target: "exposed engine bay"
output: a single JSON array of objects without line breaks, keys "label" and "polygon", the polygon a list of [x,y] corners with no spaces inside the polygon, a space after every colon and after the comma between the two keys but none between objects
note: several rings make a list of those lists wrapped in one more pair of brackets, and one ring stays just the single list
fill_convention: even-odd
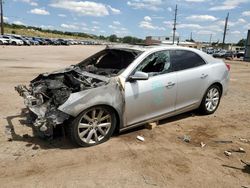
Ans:
[{"label": "exposed engine bay", "polygon": [[57,109],[58,107],[67,101],[71,94],[99,87],[108,84],[111,78],[120,74],[135,58],[140,53],[136,51],[130,51],[109,49],[105,49],[81,62],[78,65],[72,66],[61,71],[57,71],[49,73],[40,74],[38,77],[31,81],[29,87],[22,85],[15,86],[16,91],[24,98],[24,103],[36,117],[35,121],[33,123],[39,132],[42,132],[44,136],[51,137],[53,134],[53,128],[59,124],[63,124],[65,120],[69,119],[71,116]]}]

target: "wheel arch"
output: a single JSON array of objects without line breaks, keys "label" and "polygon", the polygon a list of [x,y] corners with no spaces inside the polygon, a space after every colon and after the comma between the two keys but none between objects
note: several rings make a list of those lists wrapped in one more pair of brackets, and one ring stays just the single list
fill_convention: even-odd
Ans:
[{"label": "wheel arch", "polygon": [[87,110],[92,108],[95,107],[104,107],[108,108],[112,111],[113,111],[115,115],[116,121],[115,129],[113,134],[114,134],[118,133],[120,129],[121,121],[122,118],[119,116],[121,116],[118,111],[117,109],[110,105],[106,104],[96,104],[98,105],[94,105],[87,108],[81,111],[78,115],[82,113],[83,111],[87,111]]},{"label": "wheel arch", "polygon": [[210,84],[205,91],[200,101],[199,106],[200,108],[203,99],[206,94],[207,91],[210,87],[215,85],[219,87],[220,88],[221,96],[222,98],[223,90],[223,85],[219,82],[215,82],[211,84]]},{"label": "wheel arch", "polygon": [[220,89],[221,95],[222,97],[223,91],[223,86],[220,82],[216,82],[212,84],[207,88],[209,88],[214,85],[218,86]]}]

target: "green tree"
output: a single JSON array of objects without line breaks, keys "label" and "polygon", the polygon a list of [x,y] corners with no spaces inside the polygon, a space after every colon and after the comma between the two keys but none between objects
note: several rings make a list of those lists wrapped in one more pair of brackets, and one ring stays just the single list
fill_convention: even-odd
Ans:
[{"label": "green tree", "polygon": [[135,42],[133,37],[129,36],[125,36],[122,40],[123,43],[134,44],[134,42]]},{"label": "green tree", "polygon": [[122,38],[122,42],[124,43],[133,44],[140,44],[144,43],[144,40],[134,37],[130,36],[124,36],[126,37]]},{"label": "green tree", "polygon": [[105,36],[101,35],[99,37],[100,40],[105,40],[106,39]]},{"label": "green tree", "polygon": [[241,39],[237,44],[237,46],[245,46],[246,40],[247,39]]},{"label": "green tree", "polygon": [[109,36],[109,41],[112,42],[117,42],[118,37],[114,34]]}]

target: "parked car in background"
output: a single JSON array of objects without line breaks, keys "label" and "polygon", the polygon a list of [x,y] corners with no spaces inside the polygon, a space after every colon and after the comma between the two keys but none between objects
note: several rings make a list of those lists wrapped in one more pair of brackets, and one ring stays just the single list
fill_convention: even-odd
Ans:
[{"label": "parked car in background", "polygon": [[68,44],[71,45],[77,45],[78,43],[78,42],[72,39],[67,39]]},{"label": "parked car in background", "polygon": [[24,45],[29,45],[27,46],[31,45],[30,41],[27,39],[21,36],[16,35],[12,35],[13,38],[23,41]]},{"label": "parked car in background", "polygon": [[243,58],[245,55],[245,51],[238,51],[236,55],[238,59],[239,58]]},{"label": "parked car in background", "polygon": [[223,50],[219,51],[213,54],[213,57],[219,58],[223,58],[227,52],[226,50]]},{"label": "parked car in background", "polygon": [[221,57],[224,58],[234,58],[234,52],[232,51],[226,51],[226,53]]},{"label": "parked car in background", "polygon": [[51,39],[47,38],[43,39],[46,41],[48,45],[54,45],[54,41]]},{"label": "parked car in background", "polygon": [[0,45],[8,45],[9,43],[9,39],[3,38],[2,34],[1,36],[0,34]]},{"label": "parked car in background", "polygon": [[14,37],[6,35],[3,35],[2,38],[7,39],[9,42],[9,44],[14,45],[22,45],[25,43],[23,41],[19,39],[15,39]]},{"label": "parked car in background", "polygon": [[57,40],[59,39],[50,39],[53,41],[53,45],[60,45],[60,41]]},{"label": "parked car in background", "polygon": [[57,39],[57,42],[61,45],[69,45],[69,42],[67,40],[63,39]]},{"label": "parked car in background", "polygon": [[207,49],[206,53],[207,51],[207,54],[214,54],[214,49]]},{"label": "parked car in background", "polygon": [[39,42],[35,40],[34,41],[32,37],[26,37],[24,36],[25,39],[29,40],[30,44],[33,45],[39,45]]},{"label": "parked car in background", "polygon": [[173,46],[144,47],[138,46],[113,46],[105,49],[93,55],[74,66],[69,67],[63,70],[50,73],[41,74],[30,82],[30,87],[20,85],[15,88],[24,99],[25,104],[30,110],[34,116],[34,128],[41,134],[49,137],[53,136],[53,129],[58,126],[67,126],[71,140],[81,146],[91,146],[102,143],[108,140],[115,130],[122,131],[150,122],[155,121],[192,110],[197,109],[204,114],[211,114],[215,112],[219,105],[221,98],[227,91],[228,87],[230,66],[225,64],[221,59],[216,59],[209,55],[196,49]]},{"label": "parked car in background", "polygon": [[44,41],[37,37],[32,37],[33,40],[39,43],[39,45],[45,45],[46,43]]}]

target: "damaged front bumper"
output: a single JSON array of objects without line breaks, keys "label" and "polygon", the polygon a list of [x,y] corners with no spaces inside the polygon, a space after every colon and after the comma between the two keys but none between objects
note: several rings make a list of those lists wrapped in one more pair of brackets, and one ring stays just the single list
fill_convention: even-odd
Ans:
[{"label": "damaged front bumper", "polygon": [[30,90],[24,85],[19,85],[15,87],[15,89],[19,94],[20,96],[24,98],[24,103],[27,108],[34,114],[35,114],[36,118],[33,122],[34,128],[40,133],[42,133],[42,136],[50,137],[53,136],[53,130],[56,126],[64,123],[70,116],[67,114],[57,109],[54,105],[50,105],[50,101],[44,102],[42,95],[38,95],[34,96]]}]

